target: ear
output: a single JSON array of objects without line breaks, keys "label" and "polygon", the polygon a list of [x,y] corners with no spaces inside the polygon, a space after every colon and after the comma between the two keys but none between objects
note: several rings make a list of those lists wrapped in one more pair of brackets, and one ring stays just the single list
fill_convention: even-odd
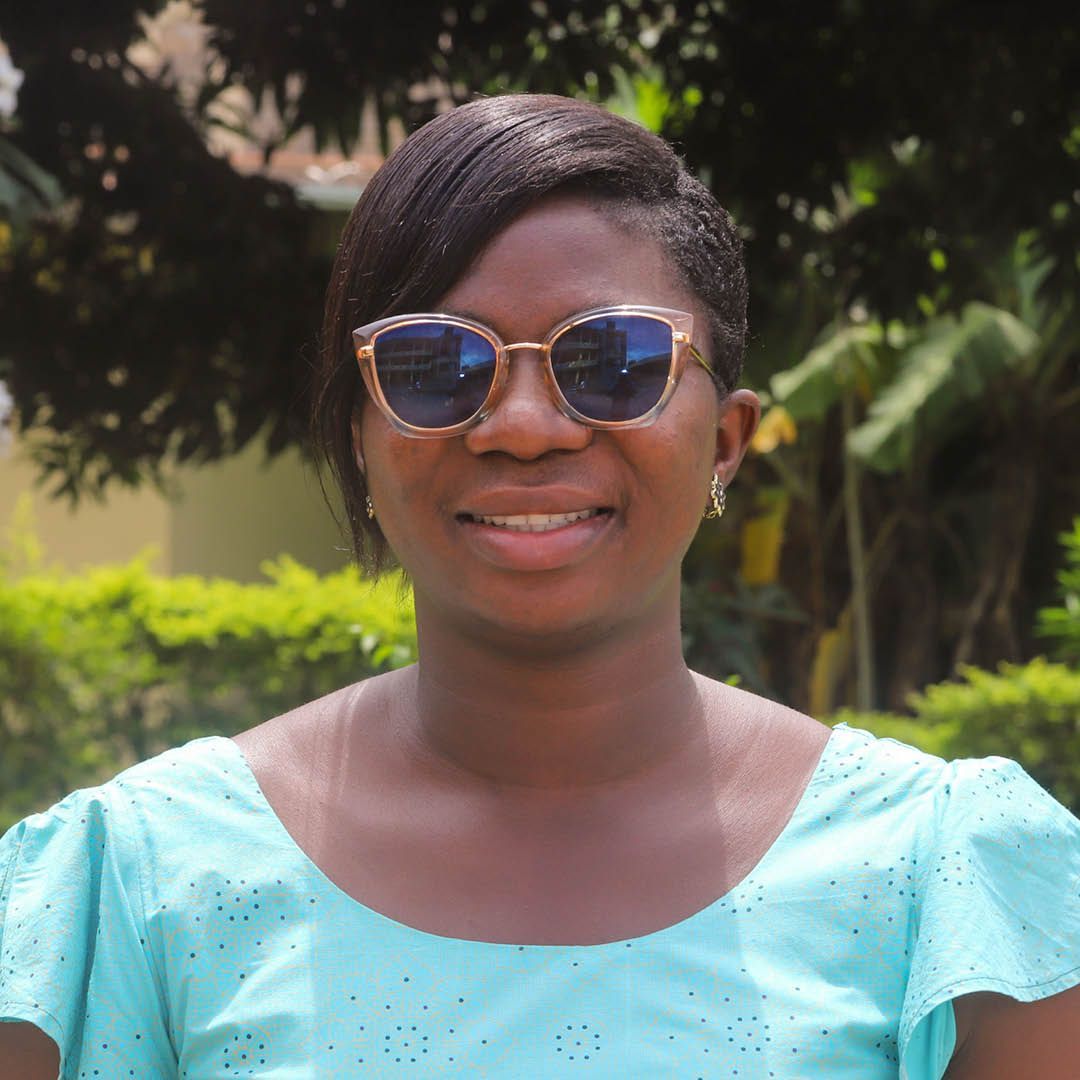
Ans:
[{"label": "ear", "polygon": [[720,405],[721,414],[717,425],[715,471],[726,486],[734,477],[759,423],[761,408],[758,396],[748,389],[736,389]]},{"label": "ear", "polygon": [[352,441],[356,463],[361,473],[366,475],[366,467],[362,449],[361,432],[359,417],[354,416],[350,422]]}]

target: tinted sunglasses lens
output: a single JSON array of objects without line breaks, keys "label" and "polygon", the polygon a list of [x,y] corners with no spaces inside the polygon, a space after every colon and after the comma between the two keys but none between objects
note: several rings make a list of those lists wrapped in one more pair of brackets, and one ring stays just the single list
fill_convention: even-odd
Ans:
[{"label": "tinted sunglasses lens", "polygon": [[492,385],[496,368],[496,349],[486,338],[466,328],[434,322],[419,322],[393,328],[377,335],[374,342],[374,364],[380,387],[390,407],[399,418],[414,427],[432,429],[452,426],[466,421],[480,409]]},{"label": "tinted sunglasses lens", "polygon": [[568,403],[583,416],[600,421],[629,421],[639,419],[660,401],[670,374],[673,353],[672,330],[667,323],[642,315],[610,315],[588,320],[568,329],[557,338],[551,349],[551,363],[556,382]]}]

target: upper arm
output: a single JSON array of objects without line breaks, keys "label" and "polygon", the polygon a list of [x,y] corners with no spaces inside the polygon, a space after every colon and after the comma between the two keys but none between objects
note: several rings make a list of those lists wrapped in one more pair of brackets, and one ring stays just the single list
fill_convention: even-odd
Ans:
[{"label": "upper arm", "polygon": [[2,1022],[0,1026],[0,1062],[12,1070],[8,1075],[25,1080],[57,1080],[60,1068],[60,1055],[56,1043],[37,1026],[24,1022]]},{"label": "upper arm", "polygon": [[1072,1080],[1080,1074],[1080,990],[1078,986],[1035,1002],[1021,1002],[997,993],[976,993],[957,998],[953,1002],[957,1025],[957,1047],[946,1074],[947,1080],[1012,1080],[1020,1076],[1036,1076],[1043,1080]]}]

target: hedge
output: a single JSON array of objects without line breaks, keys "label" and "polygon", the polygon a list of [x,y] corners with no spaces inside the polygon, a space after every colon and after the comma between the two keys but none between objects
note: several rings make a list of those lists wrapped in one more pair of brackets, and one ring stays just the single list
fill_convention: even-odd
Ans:
[{"label": "hedge", "polygon": [[[36,572],[17,577],[0,575],[0,830],[78,787],[99,782],[131,763],[198,736],[233,734],[339,687],[415,660],[416,639],[409,596],[399,579],[368,582],[351,568],[323,577],[285,557],[262,567],[269,581],[253,585],[188,576],[169,578],[153,575],[142,562],[96,569],[78,577]],[[904,741],[947,758],[1000,754],[1020,761],[1037,780],[1074,811],[1080,810],[1080,670],[1039,658],[1025,665],[1003,665],[996,673],[963,668],[960,681],[933,685],[911,699],[912,715],[843,711],[830,718]],[[1063,606],[1040,614],[1067,656],[1077,639],[1077,612],[1068,599],[1076,585],[1071,566],[1062,578]],[[1075,530],[1080,553],[1080,521]]]},{"label": "hedge", "polygon": [[1024,665],[1002,664],[996,673],[969,667],[961,669],[962,681],[934,684],[910,699],[913,716],[843,710],[831,716],[829,723],[845,722],[883,737],[892,737],[948,759],[997,755],[1017,759],[1035,779],[1075,813],[1080,812],[1080,671],[1039,658]]},{"label": "hedge", "polygon": [[1064,551],[1065,565],[1057,574],[1061,604],[1044,608],[1038,612],[1037,632],[1053,642],[1055,658],[1080,665],[1080,516],[1073,520],[1072,529],[1059,535]]},{"label": "hedge", "polygon": [[37,573],[14,579],[0,578],[0,831],[29,812],[44,808],[74,788],[99,782],[131,763],[200,735],[235,733],[343,685],[413,661],[417,649],[410,600],[399,578],[370,583],[351,568],[323,577],[287,558],[263,566],[268,582],[253,585],[188,576],[170,578],[153,575],[142,562],[96,569],[78,577]]}]

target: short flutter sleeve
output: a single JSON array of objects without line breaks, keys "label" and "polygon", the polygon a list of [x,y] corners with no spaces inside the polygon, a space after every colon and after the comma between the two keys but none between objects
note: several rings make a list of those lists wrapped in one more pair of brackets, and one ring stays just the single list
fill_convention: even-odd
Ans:
[{"label": "short flutter sleeve", "polygon": [[61,1049],[61,1078],[88,1076],[162,1078],[176,1072],[162,995],[146,945],[138,865],[125,832],[124,807],[117,789],[98,788],[75,792],[45,813],[34,815],[15,825],[0,840],[0,1021],[29,1021],[50,1036]]},{"label": "short flutter sleeve", "polygon": [[1014,762],[1000,758],[955,761],[943,771],[935,799],[934,816],[920,860],[916,927],[909,980],[900,1026],[902,1080],[937,1080],[943,1075],[955,1045],[954,998],[977,991],[996,992],[1024,1002],[1049,997],[1080,983],[1080,821],[1051,797]]}]

